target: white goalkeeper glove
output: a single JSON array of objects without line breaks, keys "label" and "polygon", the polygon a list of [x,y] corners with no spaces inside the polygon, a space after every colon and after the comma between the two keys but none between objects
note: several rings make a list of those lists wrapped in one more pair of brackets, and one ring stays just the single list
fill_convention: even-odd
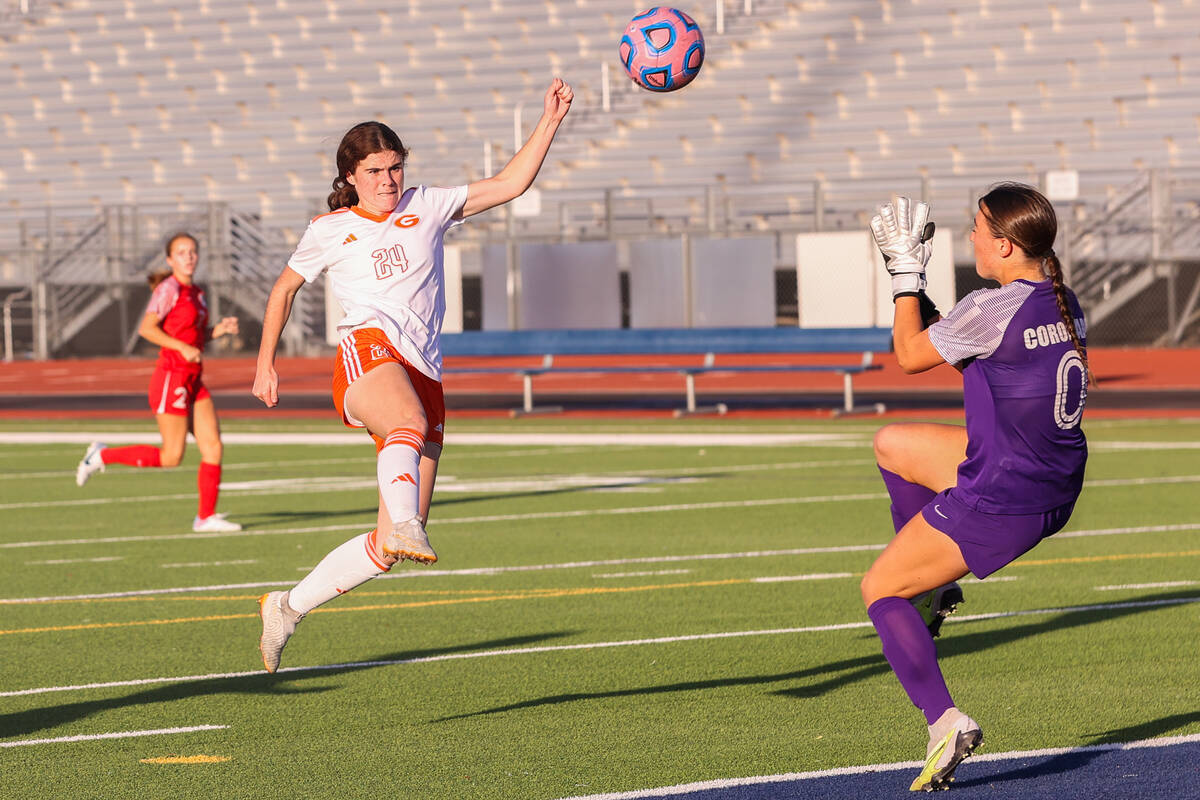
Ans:
[{"label": "white goalkeeper glove", "polygon": [[892,277],[893,298],[921,293],[926,287],[925,269],[931,255],[932,249],[929,243],[935,228],[934,223],[928,221],[929,207],[925,202],[918,202],[914,208],[910,197],[897,197],[895,204],[889,202],[878,206],[878,212],[871,220],[871,228],[877,245],[883,255],[885,266]]}]

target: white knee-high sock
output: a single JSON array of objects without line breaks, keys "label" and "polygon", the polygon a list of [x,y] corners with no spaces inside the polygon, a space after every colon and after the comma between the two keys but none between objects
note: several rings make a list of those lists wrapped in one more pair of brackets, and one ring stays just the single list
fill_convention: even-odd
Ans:
[{"label": "white knee-high sock", "polygon": [[406,521],[418,515],[419,501],[419,462],[424,443],[424,437],[418,430],[409,428],[397,428],[389,432],[377,456],[377,474],[380,491],[389,516],[394,524]]},{"label": "white knee-high sock", "polygon": [[288,603],[296,612],[303,614],[341,594],[345,593],[391,568],[377,560],[373,548],[373,531],[357,536],[340,545],[325,556],[320,563],[289,592]]}]

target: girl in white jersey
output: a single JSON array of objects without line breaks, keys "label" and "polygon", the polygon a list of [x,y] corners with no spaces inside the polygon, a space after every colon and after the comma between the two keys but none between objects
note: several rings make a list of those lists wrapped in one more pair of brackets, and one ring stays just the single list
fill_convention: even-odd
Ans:
[{"label": "girl in white jersey", "polygon": [[274,366],[277,345],[298,289],[327,271],[328,286],[346,313],[338,328],[341,337],[333,375],[334,401],[346,425],[366,428],[376,443],[380,502],[376,528],[333,549],[294,589],[263,594],[259,602],[263,626],[260,648],[267,672],[276,672],[282,650],[297,624],[310,610],[380,574],[405,558],[428,564],[438,560],[425,531],[442,442],[444,419],[439,336],[445,309],[442,256],[444,232],[461,220],[512,200],[530,187],[573,100],[572,87],[555,77],[544,96],[544,112],[529,139],[498,175],[456,188],[403,187],[403,171],[407,151],[393,130],[379,122],[361,122],[344,135],[337,152],[338,173],[328,200],[330,213],[314,218],[268,297],[253,393],[270,408],[278,404],[278,378]]}]

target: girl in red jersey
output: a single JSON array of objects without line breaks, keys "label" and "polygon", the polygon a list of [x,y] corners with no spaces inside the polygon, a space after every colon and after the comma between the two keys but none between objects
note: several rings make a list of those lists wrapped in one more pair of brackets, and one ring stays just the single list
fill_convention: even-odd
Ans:
[{"label": "girl in red jersey", "polygon": [[253,393],[269,407],[279,404],[279,380],[274,365],[277,345],[298,289],[326,273],[327,286],[346,314],[337,327],[341,336],[333,376],[334,402],[346,425],[365,428],[376,441],[379,506],[375,528],[338,546],[290,591],[271,591],[259,599],[263,627],[259,645],[267,672],[276,672],[282,650],[301,619],[314,608],[388,570],[404,558],[427,564],[438,560],[425,531],[442,446],[445,416],[441,374],[440,334],[445,310],[442,239],[449,228],[466,218],[511,201],[530,187],[572,102],[573,89],[556,77],[545,92],[543,113],[529,139],[497,175],[457,187],[403,186],[406,149],[394,130],[374,120],[356,125],[343,136],[336,155],[338,173],[327,201],[330,212],[313,219],[268,297]]},{"label": "girl in red jersey", "polygon": [[219,423],[212,397],[202,381],[202,354],[207,341],[239,331],[236,317],[226,317],[210,328],[204,293],[193,281],[199,250],[197,240],[188,233],[176,233],[166,244],[166,259],[169,270],[152,274],[149,281],[154,289],[138,334],[161,348],[148,393],[150,407],[154,411],[162,440],[162,447],[143,445],[108,447],[100,443],[91,443],[77,469],[76,484],[82,487],[93,474],[114,463],[140,467],[175,467],[181,462],[189,430],[195,436],[202,457],[198,475],[199,505],[192,529],[199,532],[229,532],[241,530],[241,526],[215,513],[221,474],[222,448]]}]

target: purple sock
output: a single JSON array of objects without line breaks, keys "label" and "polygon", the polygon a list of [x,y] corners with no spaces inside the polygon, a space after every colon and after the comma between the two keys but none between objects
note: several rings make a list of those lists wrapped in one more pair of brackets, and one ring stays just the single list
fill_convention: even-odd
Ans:
[{"label": "purple sock", "polygon": [[923,711],[929,725],[933,724],[946,710],[954,705],[939,667],[934,642],[920,614],[907,599],[896,597],[885,597],[874,602],[868,609],[868,614],[881,640],[883,653],[914,705]]},{"label": "purple sock", "polygon": [[892,501],[891,510],[895,531],[898,533],[908,521],[914,517],[926,504],[936,496],[936,492],[926,487],[906,481],[898,475],[879,466],[886,487]]}]

